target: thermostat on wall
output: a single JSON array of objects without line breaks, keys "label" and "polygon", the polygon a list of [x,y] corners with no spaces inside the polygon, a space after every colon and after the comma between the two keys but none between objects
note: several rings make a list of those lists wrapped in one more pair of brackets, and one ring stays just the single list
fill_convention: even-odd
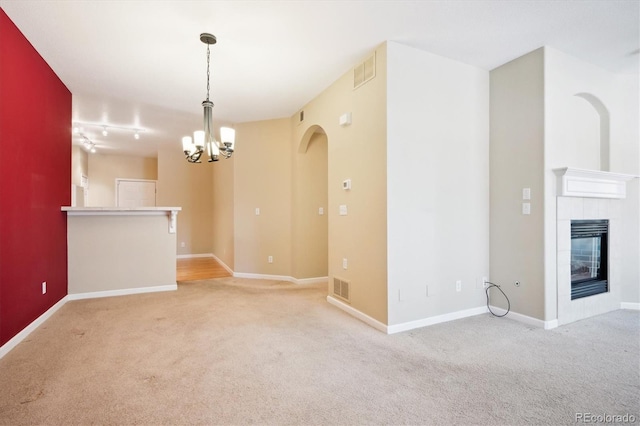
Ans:
[{"label": "thermostat on wall", "polygon": [[351,188],[351,179],[347,179],[343,181],[342,185],[344,190],[350,190]]}]

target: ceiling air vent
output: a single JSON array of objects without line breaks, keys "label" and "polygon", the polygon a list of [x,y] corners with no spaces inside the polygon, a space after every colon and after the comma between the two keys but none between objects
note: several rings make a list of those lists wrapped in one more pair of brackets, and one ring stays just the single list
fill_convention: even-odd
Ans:
[{"label": "ceiling air vent", "polygon": [[335,277],[334,276],[333,294],[338,297],[348,302],[350,301],[350,284],[348,281]]},{"label": "ceiling air vent", "polygon": [[368,81],[375,77],[376,72],[376,68],[375,51],[372,56],[366,59],[363,63],[359,65],[354,68],[354,80],[353,85],[354,89],[359,87]]}]

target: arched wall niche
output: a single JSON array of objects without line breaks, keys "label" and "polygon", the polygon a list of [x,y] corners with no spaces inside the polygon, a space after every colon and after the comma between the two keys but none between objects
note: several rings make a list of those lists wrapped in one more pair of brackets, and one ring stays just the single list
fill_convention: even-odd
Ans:
[{"label": "arched wall niche", "polygon": [[583,92],[575,94],[574,96],[583,99],[593,107],[599,116],[600,120],[600,133],[599,137],[600,157],[600,171],[610,171],[610,117],[608,109],[599,98],[592,94]]},{"label": "arched wall niche", "polygon": [[298,147],[298,153],[306,153],[308,149],[309,145],[314,134],[327,134],[322,127],[318,125],[312,125],[306,130],[301,139],[300,143]]}]

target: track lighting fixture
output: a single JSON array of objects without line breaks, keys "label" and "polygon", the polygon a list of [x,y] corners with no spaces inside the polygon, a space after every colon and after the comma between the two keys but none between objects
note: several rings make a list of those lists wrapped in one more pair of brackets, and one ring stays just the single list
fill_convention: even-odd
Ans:
[{"label": "track lighting fixture", "polygon": [[76,134],[81,134],[81,135],[85,133],[85,129],[93,127],[98,128],[102,128],[101,133],[103,137],[107,137],[112,129],[117,132],[121,131],[128,132],[134,132],[133,139],[140,140],[140,134],[144,132],[144,129],[131,127],[109,125],[101,123],[89,123],[73,122],[73,133]]}]

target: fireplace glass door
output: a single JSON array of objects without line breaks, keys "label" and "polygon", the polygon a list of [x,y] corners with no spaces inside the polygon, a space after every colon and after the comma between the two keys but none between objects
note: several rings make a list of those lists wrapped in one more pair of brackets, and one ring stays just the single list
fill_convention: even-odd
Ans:
[{"label": "fireplace glass door", "polygon": [[608,237],[608,220],[573,220],[571,224],[571,300],[608,292],[608,272],[607,267]]}]

